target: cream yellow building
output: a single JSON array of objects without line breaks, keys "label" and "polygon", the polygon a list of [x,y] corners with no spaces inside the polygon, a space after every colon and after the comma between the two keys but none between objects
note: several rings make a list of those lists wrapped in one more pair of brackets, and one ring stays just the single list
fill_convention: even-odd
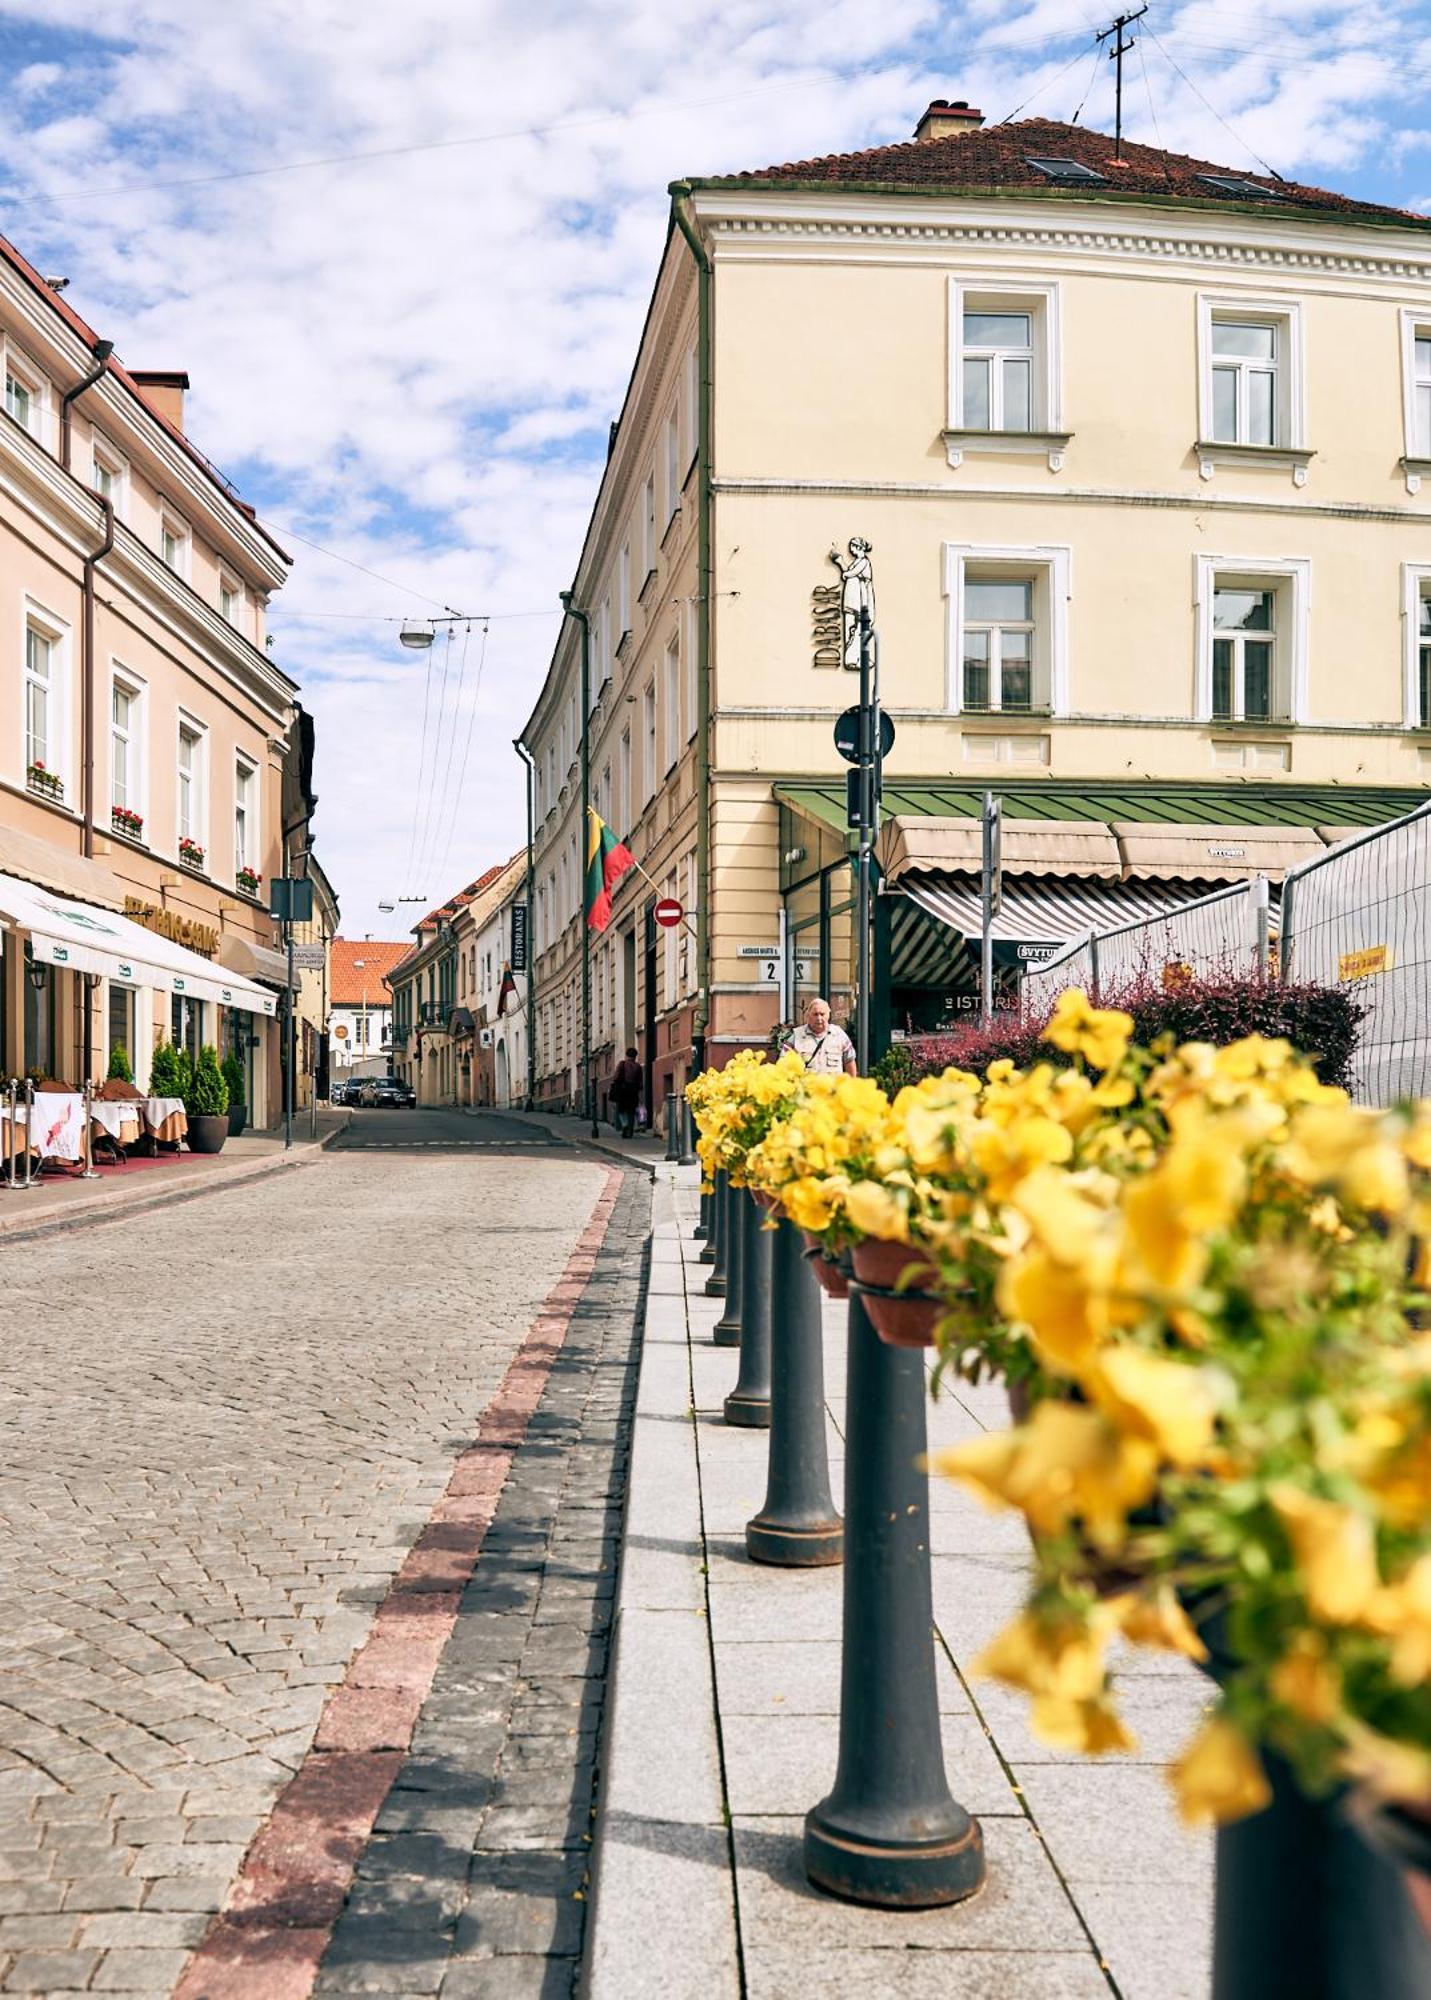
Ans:
[{"label": "cream yellow building", "polygon": [[[937,103],[907,144],[673,187],[672,229],[572,593],[592,622],[591,792],[653,879],[628,874],[595,961],[592,1039],[602,1077],[617,1043],[638,1041],[660,1096],[691,1062],[765,1035],[816,984],[848,991],[849,888],[843,781],[831,723],[853,701],[840,594],[853,604],[868,543],[884,703],[898,730],[885,770],[887,888],[885,945],[896,1025],[934,1025],[969,993],[967,824],[991,787],[1023,842],[1003,942],[1014,954],[1287,861],[1421,800],[1431,766],[1431,226],[1425,219],[1180,157],[1042,120],[985,130],[975,110]],[[536,1018],[543,1094],[575,1094],[579,621],[569,620],[524,739],[537,767]],[[673,890],[693,912],[698,936],[650,939],[651,897]],[[1085,822],[1082,856],[1045,854],[1037,828]]]},{"label": "cream yellow building", "polygon": [[307,833],[308,805],[285,830],[284,769],[300,755],[297,689],[266,648],[266,605],[289,567],[283,551],[185,434],[183,373],[130,370],[12,245],[0,241],[0,352],[5,380],[0,435],[0,801],[0,1063],[6,1075],[40,1073],[75,1082],[104,1074],[112,1046],[124,1042],[142,1084],[158,1036],[236,1051],[247,1069],[249,1118],[268,1124],[280,1115],[279,1021],[284,975],[266,905],[270,877],[282,871],[286,831]]}]

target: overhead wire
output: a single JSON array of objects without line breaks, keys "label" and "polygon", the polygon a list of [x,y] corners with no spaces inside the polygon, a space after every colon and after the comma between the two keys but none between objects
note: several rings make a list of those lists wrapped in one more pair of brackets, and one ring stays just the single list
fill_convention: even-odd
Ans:
[{"label": "overhead wire", "polygon": [[[405,881],[411,887],[414,871],[418,823],[424,797],[422,782],[425,774],[429,715],[432,686],[432,647],[427,649],[423,717],[418,768],[413,795],[413,821],[410,833],[408,859],[404,874]],[[400,900],[411,900],[406,895]]]},{"label": "overhead wire", "polygon": [[1015,107],[994,122],[995,127],[1009,123],[1046,91],[1059,81],[1082,60],[1084,52],[1081,47],[1077,53],[1052,76],[1039,84]]},{"label": "overhead wire", "polygon": [[[448,628],[443,646],[440,673],[437,680],[434,718],[430,744],[431,768],[422,772],[419,782],[421,796],[417,802],[422,818],[418,839],[416,869],[420,876],[427,857],[431,825],[435,804],[436,776],[442,748],[443,726],[455,633],[452,628]],[[428,894],[426,887],[421,893]]]},{"label": "overhead wire", "polygon": [[439,880],[445,880],[453,843],[459,822],[464,795],[467,770],[479,707],[489,630],[487,622],[483,621],[476,673],[469,713],[467,731],[449,823],[447,839],[437,874]]},{"label": "overhead wire", "polygon": [[1176,61],[1153,30],[1145,25],[1145,32],[1177,74],[1203,105],[1234,140],[1272,178],[1280,181],[1286,178],[1269,164],[1212,104]]},{"label": "overhead wire", "polygon": [[[438,841],[441,839],[461,714],[471,636],[471,624],[465,624],[462,629],[462,642],[458,662],[456,683],[446,737],[446,758],[438,777],[438,757],[434,759],[432,792],[434,803],[431,831],[431,851],[423,850],[419,859],[419,872],[425,875],[432,874]],[[439,745],[441,741],[441,719],[439,715]]]}]

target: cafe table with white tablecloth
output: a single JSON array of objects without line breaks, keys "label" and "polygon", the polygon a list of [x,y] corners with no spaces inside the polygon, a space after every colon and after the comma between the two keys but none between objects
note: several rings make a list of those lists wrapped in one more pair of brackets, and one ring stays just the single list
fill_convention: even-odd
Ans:
[{"label": "cafe table with white tablecloth", "polygon": [[[37,1091],[29,1112],[29,1150],[40,1158],[79,1163],[83,1158],[85,1120],[83,1094],[76,1092]],[[5,1153],[18,1155],[23,1151],[26,1126],[26,1109],[23,1100],[18,1105],[13,1135],[7,1131]],[[10,1109],[7,1105],[4,1115],[8,1126]]]},{"label": "cafe table with white tablecloth", "polygon": [[141,1107],[145,1131],[156,1141],[177,1144],[187,1134],[187,1119],[182,1099],[175,1097],[150,1097],[143,1099]]},{"label": "cafe table with white tablecloth", "polygon": [[91,1103],[91,1120],[97,1137],[101,1133],[120,1146],[126,1148],[137,1144],[142,1130],[140,1100],[108,1100],[94,1099]]}]

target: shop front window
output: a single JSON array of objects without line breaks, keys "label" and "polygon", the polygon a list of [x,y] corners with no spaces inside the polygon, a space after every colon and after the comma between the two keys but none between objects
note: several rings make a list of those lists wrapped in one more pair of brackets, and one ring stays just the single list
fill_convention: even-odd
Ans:
[{"label": "shop front window", "polygon": [[111,1057],[117,1048],[124,1048],[132,1070],[136,1067],[135,1022],[136,995],[133,989],[111,979],[108,986],[108,1046]]},{"label": "shop front window", "polygon": [[203,1043],[203,1019],[204,1003],[174,993],[171,997],[171,1039],[176,1047],[183,1048],[196,1063]]},{"label": "shop front window", "polygon": [[40,967],[44,981],[37,987],[31,974],[34,968],[27,962],[24,981],[25,1021],[24,1067],[27,1075],[37,1073],[46,1077],[53,1077],[56,1058],[56,973],[51,967]]}]

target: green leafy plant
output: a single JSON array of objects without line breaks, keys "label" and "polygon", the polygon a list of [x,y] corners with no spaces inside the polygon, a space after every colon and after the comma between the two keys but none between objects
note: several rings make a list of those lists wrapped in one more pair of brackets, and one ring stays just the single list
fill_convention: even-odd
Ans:
[{"label": "green leafy plant", "polygon": [[228,1092],[228,1104],[230,1108],[246,1104],[246,1080],[242,1063],[235,1052],[230,1051],[224,1058],[220,1067],[222,1077]]},{"label": "green leafy plant", "polygon": [[227,1110],[229,1102],[228,1089],[220,1069],[216,1049],[207,1043],[202,1049],[197,1063],[193,1068],[185,1095],[185,1108],[190,1117],[223,1115]]},{"label": "green leafy plant", "polygon": [[133,1083],[133,1070],[127,1051],[122,1043],[115,1043],[110,1054],[107,1076],[110,1080],[118,1080],[128,1083]]},{"label": "green leafy plant", "polygon": [[185,1051],[162,1039],[154,1050],[151,1066],[150,1093],[156,1097],[185,1098],[189,1079],[189,1062]]}]

